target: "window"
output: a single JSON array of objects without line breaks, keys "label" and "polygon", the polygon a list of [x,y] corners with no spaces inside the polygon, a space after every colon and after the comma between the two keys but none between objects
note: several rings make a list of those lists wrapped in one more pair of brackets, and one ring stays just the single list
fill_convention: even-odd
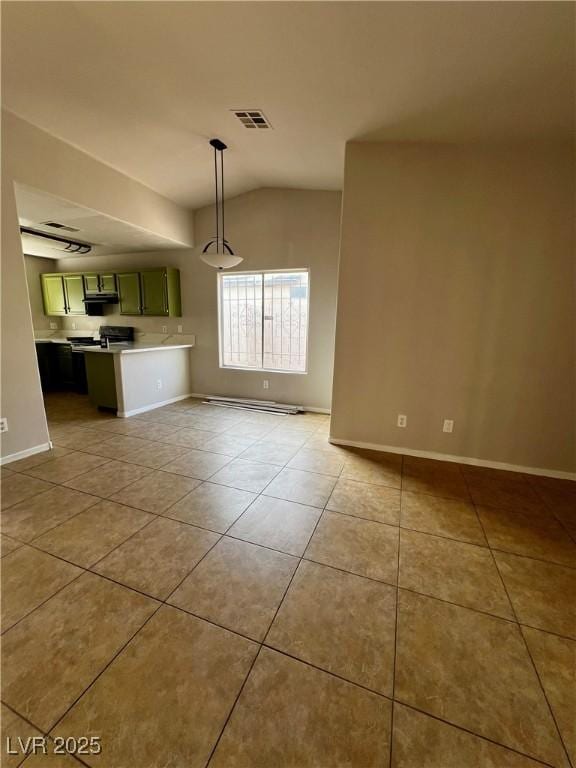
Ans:
[{"label": "window", "polygon": [[307,270],[218,274],[220,366],[224,367],[305,373],[307,368],[307,347],[309,300],[309,276]]}]

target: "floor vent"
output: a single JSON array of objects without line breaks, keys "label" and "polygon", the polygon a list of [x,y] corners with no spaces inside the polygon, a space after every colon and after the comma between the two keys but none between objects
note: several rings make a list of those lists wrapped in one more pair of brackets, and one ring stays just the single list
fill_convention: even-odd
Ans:
[{"label": "floor vent", "polygon": [[289,415],[295,415],[304,411],[303,405],[295,405],[283,404],[272,401],[251,400],[238,398],[233,398],[214,396],[206,396],[202,403],[220,407],[271,413],[284,416]]},{"label": "floor vent", "polygon": [[271,129],[272,127],[270,123],[262,111],[254,109],[239,110],[231,110],[244,126],[245,128],[252,129]]}]

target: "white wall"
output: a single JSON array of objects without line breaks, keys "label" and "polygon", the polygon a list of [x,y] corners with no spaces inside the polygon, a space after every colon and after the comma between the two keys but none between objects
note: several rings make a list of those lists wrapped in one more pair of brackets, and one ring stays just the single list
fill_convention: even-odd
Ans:
[{"label": "white wall", "polygon": [[[65,271],[156,266],[172,266],[180,268],[183,312],[183,318],[152,318],[119,316],[110,308],[104,318],[67,318],[63,322],[64,327],[95,330],[102,324],[132,325],[141,332],[160,333],[165,325],[170,335],[181,323],[185,334],[196,334],[196,346],[192,354],[192,386],[195,393],[272,399],[324,409],[331,408],[341,194],[333,192],[271,189],[263,189],[236,197],[226,202],[227,235],[239,254],[246,258],[237,270],[274,269],[309,267],[311,283],[308,374],[261,373],[220,369],[218,354],[217,271],[200,261],[196,252],[192,250],[109,256],[67,258],[58,262],[58,270]],[[213,207],[208,207],[195,213],[195,228],[199,244],[213,235]],[[270,390],[262,390],[263,378],[270,380]]]},{"label": "white wall", "polygon": [[[160,402],[171,401],[191,394],[191,350],[186,348],[118,355],[114,356],[117,386],[120,383],[118,409],[120,415],[129,415],[143,410]],[[160,391],[157,386],[158,381],[163,383]]]},{"label": "white wall", "polygon": [[[575,471],[575,400],[574,153],[571,146],[388,145],[351,143],[347,146],[340,266],[332,429],[333,438],[566,472]],[[441,432],[444,418],[456,420],[453,434]],[[406,430],[395,427],[399,412],[409,417]]]}]

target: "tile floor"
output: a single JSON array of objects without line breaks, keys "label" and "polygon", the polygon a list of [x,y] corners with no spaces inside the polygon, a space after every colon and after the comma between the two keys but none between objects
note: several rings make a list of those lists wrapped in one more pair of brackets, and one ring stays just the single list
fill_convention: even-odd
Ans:
[{"label": "tile floor", "polygon": [[[2,765],[132,768],[308,768],[531,768],[576,766],[576,483],[413,458],[345,449],[328,443],[328,417],[310,414],[288,418],[216,408],[191,399],[123,421],[97,412],[79,395],[53,395],[46,402],[54,450],[10,464],[2,473]],[[6,754],[6,739],[39,735],[100,737],[102,753],[58,758]]]}]

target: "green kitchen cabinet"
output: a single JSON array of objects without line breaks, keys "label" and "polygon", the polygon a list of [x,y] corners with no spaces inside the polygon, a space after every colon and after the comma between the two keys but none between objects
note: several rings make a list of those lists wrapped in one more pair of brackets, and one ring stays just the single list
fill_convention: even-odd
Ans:
[{"label": "green kitchen cabinet", "polygon": [[118,312],[123,315],[182,316],[179,269],[159,267],[128,272],[47,273],[41,275],[42,291],[46,315],[86,315],[86,309],[84,301],[86,295],[95,296],[102,294],[118,293]]},{"label": "green kitchen cabinet", "polygon": [[142,308],[142,314],[156,316],[181,316],[182,312],[181,307],[180,280],[179,270],[172,268],[158,268],[158,269],[141,270]]},{"label": "green kitchen cabinet", "polygon": [[84,274],[84,285],[86,293],[95,294],[99,292],[99,274]]},{"label": "green kitchen cabinet", "polygon": [[40,277],[45,314],[50,316],[55,315],[67,315],[67,306],[63,275],[59,274],[42,274]]},{"label": "green kitchen cabinet", "polygon": [[141,272],[142,310],[142,314],[155,316],[168,315],[168,300],[166,282],[166,270],[162,269],[152,269]]},{"label": "green kitchen cabinet", "polygon": [[117,289],[116,284],[116,275],[113,273],[108,273],[99,275],[100,283],[100,291],[103,293],[115,293]]},{"label": "green kitchen cabinet", "polygon": [[116,292],[116,275],[113,273],[103,273],[97,274],[95,273],[83,274],[85,291],[90,294],[95,295],[100,293],[104,293],[108,294]]},{"label": "green kitchen cabinet", "polygon": [[140,274],[136,272],[122,273],[117,274],[119,306],[120,314],[131,315],[140,315],[142,312],[141,305]]},{"label": "green kitchen cabinet", "polygon": [[82,273],[73,275],[64,275],[64,280],[67,308],[67,314],[74,315],[86,315],[86,310],[84,300],[85,296],[84,289],[84,282]]}]

